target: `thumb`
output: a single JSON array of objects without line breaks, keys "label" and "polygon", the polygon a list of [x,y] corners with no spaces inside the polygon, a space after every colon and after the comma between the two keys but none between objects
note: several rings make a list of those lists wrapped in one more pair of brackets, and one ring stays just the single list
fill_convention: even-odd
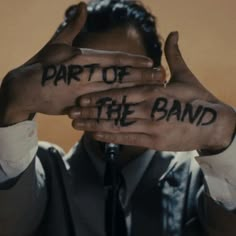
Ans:
[{"label": "thumb", "polygon": [[62,43],[69,45],[72,45],[72,43],[75,37],[79,34],[83,27],[86,21],[87,17],[87,7],[85,3],[83,2],[82,2],[77,5],[77,9],[75,9],[75,14],[74,14],[66,21],[63,24],[53,37],[49,42],[49,44]]},{"label": "thumb", "polygon": [[[58,31],[40,51],[25,63],[23,64],[25,65],[29,65],[38,62],[41,58],[46,56],[47,57],[47,61],[51,61],[54,57],[54,53],[51,58],[49,53],[48,52],[48,46],[54,44],[67,44],[68,46],[72,46],[72,43],[74,39],[79,33],[82,29],[86,21],[87,17],[87,8],[86,3],[82,2],[77,5],[75,9],[75,13],[66,21],[64,22]],[[57,61],[61,60],[60,54],[61,53],[57,53]],[[66,55],[62,54],[61,54],[64,58],[65,56]]]},{"label": "thumb", "polygon": [[171,32],[168,36],[165,45],[165,54],[167,62],[169,66],[170,70],[172,76],[179,74],[183,72],[189,71],[189,70],[186,64],[183,59],[180,51],[178,46],[178,42],[179,36],[178,32]]}]

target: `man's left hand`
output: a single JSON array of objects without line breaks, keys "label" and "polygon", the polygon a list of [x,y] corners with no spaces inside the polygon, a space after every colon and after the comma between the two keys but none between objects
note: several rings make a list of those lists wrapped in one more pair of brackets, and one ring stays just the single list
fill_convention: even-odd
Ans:
[{"label": "man's left hand", "polygon": [[236,114],[232,108],[220,101],[205,88],[203,86],[188,68],[181,55],[178,45],[178,33],[170,33],[167,39],[165,46],[165,53],[171,74],[171,78],[166,88],[158,85],[148,84],[144,86],[138,86],[130,88],[116,89],[85,95],[80,98],[80,107],[71,109],[69,115],[73,120],[73,126],[75,129],[93,132],[94,138],[98,141],[128,145],[145,147],[162,151],[185,151],[199,149],[197,150],[205,149],[215,151],[224,149],[230,144],[235,129],[236,119]]}]

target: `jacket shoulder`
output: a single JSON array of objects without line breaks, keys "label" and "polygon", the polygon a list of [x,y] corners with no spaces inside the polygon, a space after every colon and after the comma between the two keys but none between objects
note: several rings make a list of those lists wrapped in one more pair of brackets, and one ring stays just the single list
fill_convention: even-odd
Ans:
[{"label": "jacket shoulder", "polygon": [[49,150],[53,149],[57,151],[62,157],[65,155],[65,151],[59,146],[55,144],[43,141],[39,141],[38,146],[38,155],[46,154],[50,151]]}]

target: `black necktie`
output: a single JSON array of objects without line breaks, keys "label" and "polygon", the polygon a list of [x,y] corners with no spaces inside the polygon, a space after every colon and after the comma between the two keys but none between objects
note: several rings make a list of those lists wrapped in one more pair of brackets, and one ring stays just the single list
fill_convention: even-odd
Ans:
[{"label": "black necktie", "polygon": [[120,192],[121,188],[124,188],[124,179],[120,172],[116,166],[115,163],[109,162],[107,162],[106,167],[104,179],[105,199],[105,226],[106,236],[127,236],[127,229],[124,210],[121,203],[120,198]]}]

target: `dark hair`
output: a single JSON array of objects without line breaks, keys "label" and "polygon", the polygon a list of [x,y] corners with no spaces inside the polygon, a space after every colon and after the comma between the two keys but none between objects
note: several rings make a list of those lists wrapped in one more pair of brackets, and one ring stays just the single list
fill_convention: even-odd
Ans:
[{"label": "dark hair", "polygon": [[[154,62],[154,66],[159,66],[161,62],[162,51],[160,37],[157,32],[156,27],[156,18],[138,1],[131,0],[127,1],[123,0],[95,0],[88,3],[88,17],[83,32],[103,32],[112,28],[125,25],[131,25],[135,27],[138,31],[142,37],[147,54]],[[75,6],[70,6],[67,10],[64,17],[69,18],[73,14],[75,10]],[[80,40],[77,36],[75,41]]]}]

